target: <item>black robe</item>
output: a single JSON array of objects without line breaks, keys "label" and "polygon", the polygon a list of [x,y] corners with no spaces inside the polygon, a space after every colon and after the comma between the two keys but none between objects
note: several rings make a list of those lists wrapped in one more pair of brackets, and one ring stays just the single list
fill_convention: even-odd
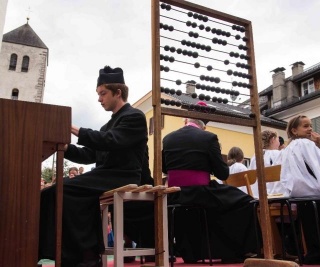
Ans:
[{"label": "black robe", "polygon": [[[189,186],[181,187],[181,191],[169,195],[168,200],[169,204],[184,204],[199,205],[206,208],[209,231],[209,236],[212,256],[216,259],[231,259],[243,257],[244,253],[255,252],[257,244],[255,236],[253,216],[253,208],[250,202],[253,198],[235,187],[220,184],[213,180],[208,185],[202,186]],[[166,173],[170,170],[199,170],[208,172],[221,180],[227,179],[230,170],[222,158],[217,136],[213,133],[207,132],[192,126],[186,126],[167,135],[163,140],[163,172]],[[175,218],[175,228],[176,252],[183,258],[185,262],[195,262],[201,259],[203,254],[208,259],[207,251],[206,238],[202,235],[205,233],[200,230],[203,223],[201,220],[197,210],[191,209],[181,212],[177,212]]]},{"label": "black robe", "polygon": [[[70,267],[81,261],[83,252],[87,250],[91,250],[97,253],[104,251],[104,243],[102,231],[99,197],[103,192],[128,184],[140,184],[142,165],[147,143],[147,127],[145,114],[126,103],[117,113],[113,114],[110,120],[98,132],[90,129],[80,128],[79,133],[78,144],[84,147],[69,145],[65,154],[66,158],[77,163],[86,164],[96,163],[96,168],[72,179],[64,181],[62,236],[62,264]],[[55,205],[55,195],[56,187],[52,186],[43,190],[41,196],[39,251],[39,259],[54,259],[55,255],[54,247],[55,227],[54,221]]]}]

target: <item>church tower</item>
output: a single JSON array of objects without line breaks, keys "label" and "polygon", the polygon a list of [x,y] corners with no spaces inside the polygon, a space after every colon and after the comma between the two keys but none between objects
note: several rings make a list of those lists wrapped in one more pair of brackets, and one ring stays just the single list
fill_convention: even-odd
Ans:
[{"label": "church tower", "polygon": [[26,24],[3,35],[1,52],[0,53],[0,98],[19,100],[42,103],[43,99],[45,85],[46,71],[48,63],[48,48],[27,22]]}]

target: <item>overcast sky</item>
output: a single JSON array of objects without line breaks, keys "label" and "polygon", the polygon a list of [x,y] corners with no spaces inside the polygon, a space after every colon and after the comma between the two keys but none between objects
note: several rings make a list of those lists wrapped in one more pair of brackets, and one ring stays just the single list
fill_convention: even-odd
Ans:
[{"label": "overcast sky", "polygon": [[[26,18],[29,14],[30,19],[29,23],[49,49],[49,63],[47,71],[44,103],[68,106],[72,106],[72,119],[74,124],[84,127],[98,129],[110,118],[110,114],[104,111],[97,101],[96,84],[99,69],[106,65],[123,68],[126,83],[129,87],[129,102],[134,103],[151,90],[151,0],[56,0],[52,1],[34,0],[8,0],[7,11],[4,29],[4,34],[26,23]],[[271,84],[272,78],[270,71],[278,67],[286,67],[286,77],[291,75],[291,64],[298,61],[304,61],[305,69],[320,62],[320,48],[319,20],[320,0],[303,1],[299,0],[231,0],[227,1],[215,0],[193,0],[192,2],[251,21],[253,26],[256,66],[259,92]]]}]

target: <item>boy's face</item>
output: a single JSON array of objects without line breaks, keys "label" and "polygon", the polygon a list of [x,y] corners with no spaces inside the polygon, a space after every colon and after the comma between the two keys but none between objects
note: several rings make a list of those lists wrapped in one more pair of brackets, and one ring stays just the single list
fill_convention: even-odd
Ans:
[{"label": "boy's face", "polygon": [[[105,86],[103,85],[99,85],[96,90],[99,97],[98,100],[101,104],[102,107],[107,111],[113,111],[117,106],[119,99],[119,93],[115,94],[110,90],[105,88]],[[120,89],[119,90],[120,92]]]}]

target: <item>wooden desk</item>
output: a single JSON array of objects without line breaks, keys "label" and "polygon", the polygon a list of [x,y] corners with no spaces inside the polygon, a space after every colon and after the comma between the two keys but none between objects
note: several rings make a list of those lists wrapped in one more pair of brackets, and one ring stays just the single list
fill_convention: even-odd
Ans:
[{"label": "wooden desk", "polygon": [[40,208],[40,189],[41,167],[42,161],[57,151],[57,187],[56,232],[56,267],[61,265],[61,242],[62,196],[63,156],[63,145],[71,142],[71,108],[51,105],[4,99],[0,99],[0,219],[0,240],[1,244],[0,255],[0,266],[14,266],[35,267],[38,259],[39,218]]}]

